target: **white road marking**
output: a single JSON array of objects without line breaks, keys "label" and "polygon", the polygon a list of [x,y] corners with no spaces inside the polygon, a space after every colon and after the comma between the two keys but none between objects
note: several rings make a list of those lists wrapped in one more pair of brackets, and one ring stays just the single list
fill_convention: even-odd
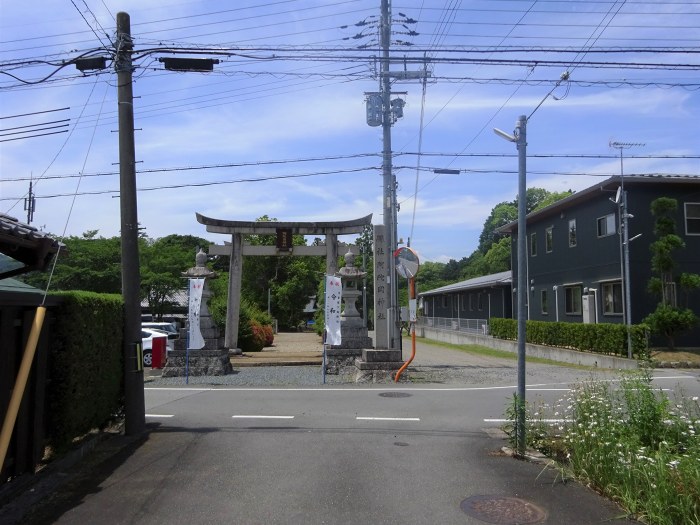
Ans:
[{"label": "white road marking", "polygon": [[525,390],[530,391],[571,391],[571,389],[567,388],[528,388]]},{"label": "white road marking", "polygon": [[415,417],[411,418],[389,417],[365,417],[357,416],[356,420],[379,421],[420,421],[420,418]]},{"label": "white road marking", "polygon": [[232,418],[235,419],[293,419],[296,417],[292,415],[233,415]]},{"label": "white road marking", "polygon": [[145,417],[156,418],[170,418],[174,417],[174,414],[145,414]]}]

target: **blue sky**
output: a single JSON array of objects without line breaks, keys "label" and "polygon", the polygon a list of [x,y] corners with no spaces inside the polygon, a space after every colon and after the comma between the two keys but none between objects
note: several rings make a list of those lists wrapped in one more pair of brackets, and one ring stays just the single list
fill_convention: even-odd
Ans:
[{"label": "blue sky", "polygon": [[[165,0],[43,0],[0,4],[0,72],[0,85],[0,211],[26,221],[23,200],[32,177],[37,201],[33,224],[56,235],[78,235],[95,228],[104,237],[119,235],[118,166],[116,76],[112,69],[84,77],[72,66],[62,68],[47,80],[32,84],[57,71],[56,64],[90,50],[111,49],[117,11],[129,12],[136,51],[150,51],[135,61],[134,86],[139,221],[149,237],[188,233],[223,243],[223,235],[209,234],[195,219],[195,212],[220,219],[253,220],[265,214],[283,221],[347,220],[374,213],[373,223],[382,224],[381,128],[366,125],[365,93],[377,91],[377,22],[381,0],[189,1]],[[700,112],[700,2],[465,0],[403,0],[392,4],[394,39],[413,45],[392,44],[393,70],[419,70],[415,59],[429,57],[431,77],[424,94],[421,82],[395,82],[391,89],[406,102],[404,116],[391,129],[398,190],[398,232],[426,260],[445,262],[467,256],[476,248],[483,223],[496,203],[513,200],[517,192],[516,147],[493,134],[493,126],[511,132],[519,115],[528,115],[528,185],[555,191],[583,189],[620,172],[619,152],[608,145],[612,141],[644,144],[624,150],[624,172],[629,174],[662,173],[700,175],[698,120]],[[178,73],[164,70],[158,57],[183,56],[184,49],[223,50],[213,73]],[[459,175],[435,175],[433,169],[460,169]],[[68,132],[31,138],[27,135],[64,130]],[[571,81],[556,83],[567,70]],[[152,49],[180,49],[178,55]]]}]

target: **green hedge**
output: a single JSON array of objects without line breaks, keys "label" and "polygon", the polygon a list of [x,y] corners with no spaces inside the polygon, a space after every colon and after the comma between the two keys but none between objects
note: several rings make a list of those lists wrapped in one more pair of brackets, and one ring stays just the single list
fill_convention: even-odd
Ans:
[{"label": "green hedge", "polygon": [[[627,356],[627,334],[625,325],[608,323],[591,324],[560,322],[533,321],[528,320],[526,324],[526,341],[530,343],[604,354]],[[492,336],[503,339],[517,340],[517,319],[491,318],[490,323],[490,332]],[[633,356],[640,358],[648,358],[648,327],[643,324],[631,326]]]},{"label": "green hedge", "polygon": [[121,411],[123,404],[123,366],[122,347],[124,318],[122,297],[118,295],[87,292],[64,292],[53,294],[62,300],[55,310],[55,321],[53,326],[49,361],[49,381],[47,391],[49,425],[47,436],[51,445],[60,450],[65,449],[74,438],[81,436],[93,429],[102,427]]}]

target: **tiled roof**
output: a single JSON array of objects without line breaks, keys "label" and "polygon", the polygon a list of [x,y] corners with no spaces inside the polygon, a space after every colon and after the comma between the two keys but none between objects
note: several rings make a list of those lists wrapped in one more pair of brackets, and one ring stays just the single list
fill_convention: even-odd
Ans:
[{"label": "tiled roof", "polygon": [[0,260],[0,278],[7,277],[34,270],[44,270],[60,247],[60,243],[32,226],[21,222],[16,218],[0,213],[0,253],[4,255]]}]

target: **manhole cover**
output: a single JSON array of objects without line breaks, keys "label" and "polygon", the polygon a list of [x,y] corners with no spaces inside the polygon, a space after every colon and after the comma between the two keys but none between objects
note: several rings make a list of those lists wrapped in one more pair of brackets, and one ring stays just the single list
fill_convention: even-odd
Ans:
[{"label": "manhole cover", "polygon": [[463,500],[460,505],[462,511],[469,515],[487,523],[502,525],[523,525],[539,523],[546,518],[546,513],[541,509],[533,504],[518,498],[509,497],[476,495]]},{"label": "manhole cover", "polygon": [[402,398],[409,397],[412,395],[411,394],[403,392],[384,392],[379,394],[380,397],[393,398]]}]

